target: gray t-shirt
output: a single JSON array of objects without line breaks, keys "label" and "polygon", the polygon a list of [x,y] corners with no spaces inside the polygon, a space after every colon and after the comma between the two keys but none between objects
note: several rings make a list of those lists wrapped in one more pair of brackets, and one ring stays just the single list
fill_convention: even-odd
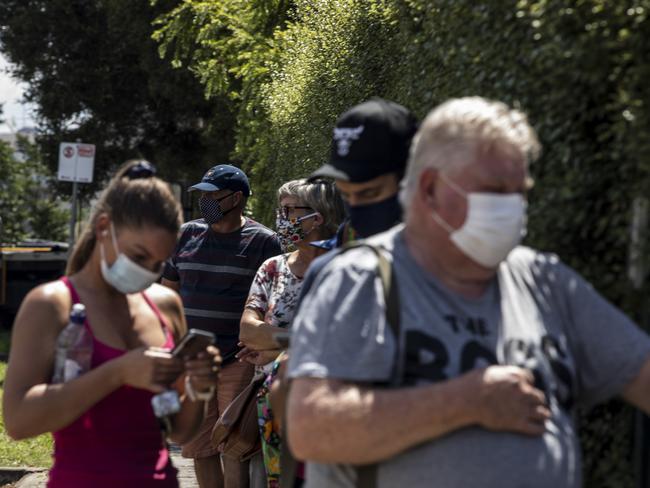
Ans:
[{"label": "gray t-shirt", "polygon": [[[586,281],[551,254],[543,254],[526,247],[517,247],[499,267],[497,275],[481,299],[470,300],[453,293],[415,262],[404,241],[402,225],[369,240],[387,249],[399,285],[402,333],[400,349],[405,385],[420,385],[456,377],[474,368],[495,364],[510,364],[532,369],[538,386],[546,395],[552,414],[543,436],[533,437],[511,433],[489,431],[478,426],[464,428],[406,451],[379,465],[378,477],[379,487],[504,488],[573,488],[581,486],[581,463],[579,443],[574,422],[575,404],[592,405],[617,394],[637,374],[650,352],[650,339],[634,323],[600,296]],[[339,255],[320,273],[295,318],[289,369],[290,377],[330,378],[362,383],[385,382],[390,378],[396,342],[386,321],[381,282],[375,273],[376,259],[371,250],[360,248]],[[346,465],[307,463],[307,487],[353,487],[357,471]],[[395,421],[409,413],[395,405]]]}]

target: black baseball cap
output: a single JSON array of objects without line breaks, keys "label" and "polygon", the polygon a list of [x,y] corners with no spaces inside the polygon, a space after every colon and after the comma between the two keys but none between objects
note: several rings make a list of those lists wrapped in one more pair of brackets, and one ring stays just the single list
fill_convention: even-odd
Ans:
[{"label": "black baseball cap", "polygon": [[208,192],[217,191],[227,189],[234,191],[242,191],[247,198],[251,193],[249,182],[245,173],[240,169],[231,165],[223,164],[212,167],[206,172],[200,183],[191,186],[188,191],[198,190]]},{"label": "black baseball cap", "polygon": [[339,117],[333,132],[330,161],[311,174],[310,178],[326,176],[355,183],[364,182],[388,173],[403,174],[407,163],[411,141],[418,127],[417,119],[409,110],[397,103],[379,98],[374,98],[351,108]]}]

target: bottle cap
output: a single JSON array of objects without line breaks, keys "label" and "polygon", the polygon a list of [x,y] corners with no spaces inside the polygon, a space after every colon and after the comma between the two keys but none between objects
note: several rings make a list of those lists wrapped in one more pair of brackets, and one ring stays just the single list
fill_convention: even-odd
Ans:
[{"label": "bottle cap", "polygon": [[70,316],[70,321],[79,324],[83,324],[86,318],[85,305],[78,303],[74,304]]}]

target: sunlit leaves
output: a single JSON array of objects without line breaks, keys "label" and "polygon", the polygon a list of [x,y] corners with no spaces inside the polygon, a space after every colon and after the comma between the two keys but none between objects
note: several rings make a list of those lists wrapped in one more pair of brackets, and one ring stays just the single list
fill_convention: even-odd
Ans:
[{"label": "sunlit leaves", "polygon": [[27,238],[65,241],[69,214],[64,203],[59,199],[54,197],[48,186],[52,179],[51,172],[41,163],[40,155],[36,146],[23,139],[20,143],[21,154],[19,158],[14,157],[14,150],[4,143],[0,141],[0,214],[2,221],[0,228],[0,242],[16,242]]}]

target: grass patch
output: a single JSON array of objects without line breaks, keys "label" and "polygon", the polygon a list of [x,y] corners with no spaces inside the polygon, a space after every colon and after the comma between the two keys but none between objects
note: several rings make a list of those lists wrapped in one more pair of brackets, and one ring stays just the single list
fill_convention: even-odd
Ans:
[{"label": "grass patch", "polygon": [[[52,462],[51,455],[53,449],[51,434],[46,434],[33,438],[21,441],[15,441],[9,438],[4,429],[4,420],[0,414],[0,466],[18,466],[41,467],[50,467]],[[0,401],[2,400],[4,379],[7,365],[3,362],[0,362]],[[0,342],[0,347],[2,347],[2,342]],[[0,336],[0,341],[2,340],[2,336]]]}]

